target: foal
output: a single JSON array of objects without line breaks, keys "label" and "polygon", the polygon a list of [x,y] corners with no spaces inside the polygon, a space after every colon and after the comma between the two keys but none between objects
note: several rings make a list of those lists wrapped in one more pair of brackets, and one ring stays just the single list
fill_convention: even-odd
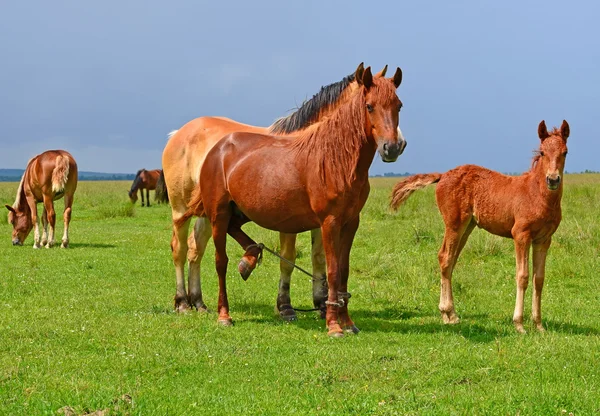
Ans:
[{"label": "foal", "polygon": [[[78,173],[77,165],[73,157],[67,152],[63,150],[52,150],[43,153],[31,159],[28,163],[18,188],[16,199],[13,206],[5,205],[9,212],[8,220],[13,226],[12,241],[13,245],[22,245],[34,226],[34,248],[44,247],[49,248],[55,244],[54,235],[56,216],[53,201],[60,199],[64,196],[65,201],[64,220],[64,230],[61,247],[66,248],[69,243],[68,232],[74,193],[77,187]],[[38,202],[43,202],[44,208],[42,218],[44,232],[41,239],[38,225],[37,206]],[[48,225],[50,225],[50,229],[48,233]]]},{"label": "foal", "polygon": [[538,134],[541,141],[540,147],[535,156],[530,171],[518,177],[507,176],[475,165],[462,165],[443,174],[436,173],[413,175],[396,184],[392,193],[391,205],[395,210],[415,191],[438,181],[436,192],[436,201],[445,223],[445,233],[443,243],[438,255],[441,271],[441,290],[439,308],[445,323],[458,323],[459,319],[455,314],[451,282],[452,273],[458,257],[474,227],[478,226],[493,234],[513,239],[515,247],[517,293],[513,321],[517,332],[525,333],[523,325],[523,304],[529,276],[529,251],[533,245],[533,279],[532,318],[539,332],[544,330],[541,319],[541,297],[545,274],[546,255],[553,235],[561,221],[562,180],[567,152],[567,142],[570,132],[569,124],[564,120],[560,128],[548,132],[544,120],[538,126]]}]

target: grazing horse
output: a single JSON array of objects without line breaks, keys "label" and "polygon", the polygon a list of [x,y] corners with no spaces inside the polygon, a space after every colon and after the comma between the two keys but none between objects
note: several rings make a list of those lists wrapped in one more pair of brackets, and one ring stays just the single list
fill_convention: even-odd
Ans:
[{"label": "grazing horse", "polygon": [[145,169],[139,169],[135,177],[130,190],[128,193],[130,199],[132,203],[136,203],[138,199],[137,194],[138,189],[140,192],[142,203],[141,202],[142,208],[144,205],[144,190],[146,190],[146,206],[150,206],[149,190],[156,190],[157,182],[161,173],[161,169],[157,169],[149,171]]},{"label": "grazing horse", "polygon": [[539,124],[538,131],[541,144],[534,157],[531,169],[519,177],[508,176],[475,165],[462,165],[443,174],[436,173],[413,175],[396,184],[392,193],[391,206],[396,209],[415,191],[433,183],[438,183],[436,190],[436,201],[445,223],[445,232],[442,246],[438,255],[441,272],[441,290],[439,308],[445,323],[456,323],[460,320],[455,314],[451,280],[456,261],[475,225],[493,234],[513,239],[516,253],[516,275],[517,293],[513,321],[517,331],[523,333],[523,304],[529,276],[529,251],[533,245],[533,275],[532,320],[540,332],[544,330],[541,319],[541,297],[545,274],[546,255],[553,235],[561,222],[561,201],[563,186],[562,181],[567,151],[567,142],[570,132],[569,124],[564,120],[561,127],[548,132],[544,120]]},{"label": "grazing horse", "polygon": [[[192,120],[179,129],[170,133],[168,142],[163,152],[162,162],[172,210],[173,234],[171,245],[177,284],[175,299],[175,310],[184,311],[192,307],[198,310],[207,310],[202,298],[200,278],[200,263],[211,235],[210,222],[205,218],[198,218],[194,226],[194,230],[188,241],[189,217],[182,220],[194,189],[199,182],[200,171],[207,153],[225,135],[236,131],[284,135],[296,134],[328,117],[340,104],[348,100],[358,86],[353,73],[340,81],[324,87],[294,113],[279,119],[269,127],[259,127],[243,124],[223,117],[202,117]],[[327,292],[325,256],[323,250],[320,230],[312,230],[313,304],[320,309],[324,318]],[[277,308],[283,320],[292,320],[297,317],[291,304],[290,293],[290,283],[293,267],[282,260],[280,264],[280,280],[277,301]],[[296,261],[296,234],[280,233],[280,243],[281,255],[289,261]],[[186,292],[184,268],[187,253],[189,264],[188,291]],[[407,143],[398,131],[402,151]],[[384,78],[387,66],[375,76]],[[361,63],[358,68],[363,68]]]},{"label": "grazing horse", "polygon": [[[63,216],[64,220],[64,230],[61,247],[64,248],[68,247],[69,241],[68,233],[74,194],[77,187],[78,173],[77,165],[72,155],[63,150],[51,150],[34,157],[28,163],[19,185],[14,205],[5,205],[9,212],[8,220],[13,226],[12,245],[22,245],[34,227],[34,248],[46,247],[51,248],[55,243],[54,233],[56,216],[53,201],[60,199],[64,196],[65,208]],[[43,211],[42,220],[44,231],[41,240],[39,229],[37,211],[38,202],[43,202]]]},{"label": "grazing horse", "polygon": [[355,74],[358,87],[348,100],[342,104],[325,120],[293,137],[286,137],[248,132],[237,132],[228,134],[208,152],[201,170],[199,187],[195,191],[187,215],[205,216],[210,220],[215,248],[216,269],[219,279],[218,322],[224,325],[231,325],[226,288],[226,279],[228,259],[226,252],[226,235],[230,234],[246,251],[240,265],[240,270],[246,269],[244,264],[255,265],[262,249],[240,229],[243,224],[251,220],[262,227],[281,232],[294,233],[320,228],[327,266],[328,296],[326,303],[326,322],[329,336],[342,336],[344,332],[359,332],[348,314],[348,300],[350,296],[347,290],[350,251],[359,223],[359,215],[369,195],[368,170],[378,150],[384,162],[393,162],[399,157],[402,146],[398,139],[399,112],[402,104],[395,91],[401,82],[402,73],[399,67],[392,79],[373,78],[370,68],[359,68]]}]

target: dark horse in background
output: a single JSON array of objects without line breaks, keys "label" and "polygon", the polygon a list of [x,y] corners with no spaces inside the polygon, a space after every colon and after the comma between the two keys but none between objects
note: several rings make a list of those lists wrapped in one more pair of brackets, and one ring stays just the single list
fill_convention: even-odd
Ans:
[{"label": "dark horse in background", "polygon": [[[33,248],[45,247],[50,249],[55,243],[54,233],[56,216],[53,201],[60,199],[64,196],[65,206],[63,217],[64,221],[64,230],[61,247],[66,248],[69,243],[68,232],[74,193],[77,187],[78,175],[77,165],[72,155],[63,150],[50,150],[32,158],[28,163],[19,185],[14,205],[5,205],[9,212],[8,221],[13,225],[12,240],[13,245],[22,245],[31,231],[35,227]],[[38,222],[37,207],[38,202],[43,202],[44,208],[42,218],[44,231],[41,239]]]},{"label": "dark horse in background", "polygon": [[[150,206],[149,190],[155,190],[155,199],[159,202],[168,202],[168,197],[166,191],[166,187],[164,184],[164,175],[162,170],[158,169],[152,170],[140,169],[137,173],[130,190],[128,194],[132,203],[136,203],[138,199],[137,192],[139,189],[142,201],[141,206]],[[144,200],[144,190],[146,190],[146,203]]]}]

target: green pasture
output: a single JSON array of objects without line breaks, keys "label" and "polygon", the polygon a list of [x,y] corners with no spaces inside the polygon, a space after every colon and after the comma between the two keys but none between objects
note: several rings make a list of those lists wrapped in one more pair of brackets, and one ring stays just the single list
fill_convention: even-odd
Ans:
[{"label": "green pasture", "polygon": [[[174,314],[175,277],[170,254],[170,210],[168,206],[132,207],[126,195],[130,182],[80,182],[75,198],[69,249],[32,250],[32,234],[23,247],[12,247],[6,209],[0,211],[0,415],[84,414],[100,411],[113,415],[310,415],[489,415],[587,415],[600,413],[600,174],[567,174],[563,200],[563,219],[550,249],[541,312],[547,333],[537,333],[528,321],[526,335],[516,334],[511,323],[515,296],[513,242],[475,230],[460,259],[452,282],[460,325],[444,326],[437,310],[439,291],[437,255],[444,227],[434,201],[434,186],[417,193],[395,214],[388,210],[389,193],[397,178],[373,179],[373,186],[352,251],[349,289],[353,294],[349,310],[361,333],[339,339],[328,339],[323,321],[314,313],[300,313],[297,322],[283,324],[274,312],[280,265],[268,252],[247,283],[240,278],[235,267],[242,252],[231,239],[228,245],[230,261],[228,287],[234,327],[219,327],[215,313]],[[204,298],[210,308],[216,308],[217,286],[212,243],[202,265]],[[305,308],[312,307],[311,283],[307,277],[295,272],[292,282],[293,305]],[[271,247],[278,246],[278,234],[248,224],[249,235]],[[310,270],[310,235],[298,236],[298,264]],[[12,204],[18,183],[0,183],[0,202]],[[62,201],[57,201],[57,237],[62,235]],[[530,317],[531,285],[526,297],[526,319]]]}]

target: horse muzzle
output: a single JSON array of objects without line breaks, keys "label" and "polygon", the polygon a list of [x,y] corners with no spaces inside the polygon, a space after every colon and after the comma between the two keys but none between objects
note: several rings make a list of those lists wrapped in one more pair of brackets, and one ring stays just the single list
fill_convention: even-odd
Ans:
[{"label": "horse muzzle", "polygon": [[380,149],[380,155],[383,161],[387,163],[395,162],[403,150],[406,145],[405,142],[400,143],[396,142],[397,143],[384,143]]},{"label": "horse muzzle", "polygon": [[15,246],[21,246],[24,244],[18,239],[20,238],[16,238],[12,240],[12,245]]},{"label": "horse muzzle", "polygon": [[561,179],[560,175],[552,175],[546,177],[546,181],[547,187],[549,190],[554,191],[558,189],[561,181]]}]

